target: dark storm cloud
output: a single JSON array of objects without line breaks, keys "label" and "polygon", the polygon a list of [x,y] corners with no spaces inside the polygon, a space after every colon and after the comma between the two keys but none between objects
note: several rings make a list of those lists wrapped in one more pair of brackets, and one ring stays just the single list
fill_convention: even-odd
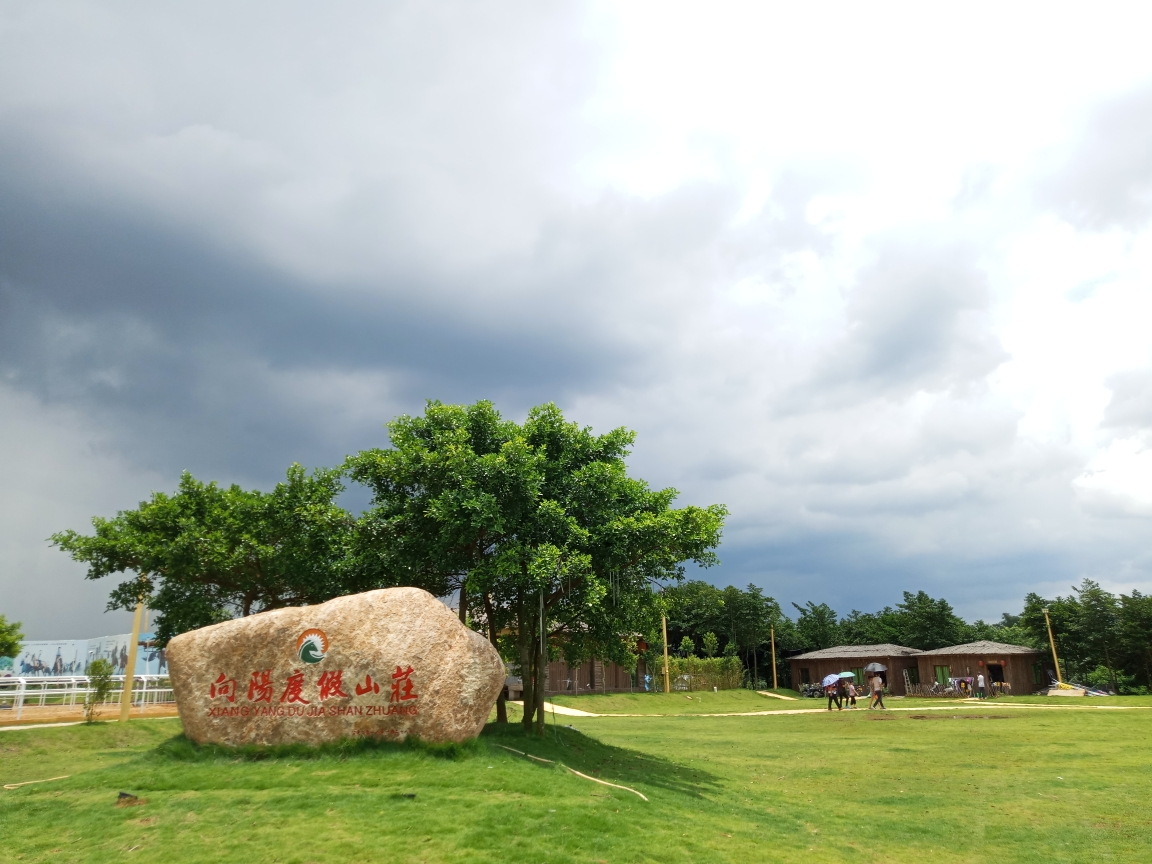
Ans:
[{"label": "dark storm cloud", "polygon": [[[527,401],[547,399],[576,381],[593,382],[624,361],[622,349],[561,328],[531,327],[531,318],[480,328],[470,326],[464,308],[420,303],[420,274],[384,276],[401,284],[388,293],[321,292],[286,275],[150,223],[92,204],[63,203],[57,208],[7,190],[0,197],[0,372],[7,382],[49,401],[73,404],[121,428],[128,450],[149,452],[154,465],[171,468],[196,450],[200,464],[213,451],[231,468],[267,459],[301,437],[328,444],[333,433],[320,418],[294,415],[290,394],[261,392],[257,367],[284,372],[321,369],[336,373],[379,372],[389,375],[398,403],[417,409],[424,398],[463,399],[505,391]],[[389,418],[394,405],[381,405],[375,426]]]},{"label": "dark storm cloud", "polygon": [[[369,278],[305,279],[137,205],[110,198],[82,182],[58,183],[71,169],[11,135],[0,144],[0,262],[0,375],[6,383],[50,403],[77,407],[114,432],[107,443],[140,466],[170,474],[183,468],[271,481],[294,459],[309,464],[338,461],[349,451],[385,443],[381,424],[401,411],[419,411],[426,397],[458,402],[492,397],[507,413],[651,372],[653,349],[660,350],[662,328],[675,321],[692,301],[693,258],[705,254],[737,205],[724,187],[689,186],[647,203],[609,197],[580,208],[557,207],[537,213],[541,226],[533,243],[464,274],[443,273],[435,260],[381,267]],[[346,404],[365,398],[380,398],[379,405]]]},{"label": "dark storm cloud", "polygon": [[790,614],[796,614],[789,603],[826,602],[843,616],[853,609],[872,611],[901,602],[903,591],[927,591],[931,596],[947,598],[965,617],[998,620],[1000,612],[1019,613],[1022,593],[1021,573],[1044,574],[1046,580],[1070,585],[1078,580],[1085,561],[1044,550],[1030,550],[991,557],[966,557],[962,555],[922,554],[894,555],[890,546],[876,537],[850,531],[812,532],[789,537],[760,537],[756,542],[726,541],[723,553],[725,580],[741,585],[754,583],[779,600]]},{"label": "dark storm cloud", "polygon": [[1039,183],[1038,199],[1078,227],[1093,229],[1116,227],[1135,229],[1144,226],[1152,215],[1152,85],[1145,85],[1099,106],[1091,113],[1074,147]]}]

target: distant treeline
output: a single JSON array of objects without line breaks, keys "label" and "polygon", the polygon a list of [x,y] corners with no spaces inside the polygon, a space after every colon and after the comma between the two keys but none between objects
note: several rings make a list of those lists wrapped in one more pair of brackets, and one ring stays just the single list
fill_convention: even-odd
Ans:
[{"label": "distant treeline", "polygon": [[945,599],[934,599],[925,592],[904,592],[902,603],[874,612],[853,611],[841,617],[826,603],[793,604],[795,617],[785,614],[779,603],[754,586],[718,588],[702,581],[688,581],[665,590],[669,605],[668,632],[670,652],[682,656],[738,655],[759,681],[771,683],[770,633],[774,628],[780,684],[788,684],[786,658],[797,653],[836,646],[892,643],[924,651],[983,639],[1050,650],[1043,611],[1047,606],[1065,679],[1109,687],[1121,693],[1148,692],[1152,687],[1152,594],[1112,595],[1087,578],[1066,597],[1047,599],[1030,592],[1020,614],[1003,614],[999,623],[964,622]]}]

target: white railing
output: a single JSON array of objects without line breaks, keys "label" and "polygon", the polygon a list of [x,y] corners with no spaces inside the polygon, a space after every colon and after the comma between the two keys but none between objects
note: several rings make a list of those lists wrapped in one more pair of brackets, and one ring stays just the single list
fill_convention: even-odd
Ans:
[{"label": "white railing", "polygon": [[[14,677],[0,678],[0,720],[5,716],[2,712],[10,710],[15,711],[15,717],[19,720],[25,707],[58,707],[63,708],[83,706],[91,690],[87,676],[65,677]],[[152,675],[137,675],[132,678],[132,705],[142,711],[146,705],[164,704],[175,702],[168,676]],[[119,704],[126,676],[112,676],[113,688],[103,700],[103,704]]]}]

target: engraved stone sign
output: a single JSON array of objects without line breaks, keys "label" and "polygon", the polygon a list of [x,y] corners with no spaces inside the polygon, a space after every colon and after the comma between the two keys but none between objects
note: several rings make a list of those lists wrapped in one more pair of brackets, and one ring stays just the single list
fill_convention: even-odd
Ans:
[{"label": "engraved stone sign", "polygon": [[338,598],[319,605],[273,610],[184,633],[171,640],[167,649],[170,676],[185,734],[196,743],[242,744],[318,743],[344,738],[369,736],[401,741],[411,734],[429,742],[461,742],[479,734],[505,681],[505,668],[495,649],[480,635],[464,626],[445,605],[423,590],[409,587],[378,590]]}]

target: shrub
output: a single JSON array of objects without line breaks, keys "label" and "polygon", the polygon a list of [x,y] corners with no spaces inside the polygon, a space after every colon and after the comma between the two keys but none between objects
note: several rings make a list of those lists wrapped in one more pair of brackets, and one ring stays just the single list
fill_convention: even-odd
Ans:
[{"label": "shrub", "polygon": [[101,707],[115,685],[112,680],[113,668],[110,662],[105,659],[96,659],[90,665],[88,671],[89,687],[84,704],[85,723],[95,723]]},{"label": "shrub", "polygon": [[[741,687],[744,677],[744,670],[738,657],[728,656],[720,658],[701,658],[695,657],[669,658],[669,673],[673,690],[684,691],[700,691],[716,689],[735,689]],[[657,676],[663,673],[657,666]]]},{"label": "shrub", "polygon": [[[1148,687],[1134,685],[1135,676],[1125,674],[1118,669],[1114,669],[1115,681],[1118,691],[1118,695],[1147,695]],[[1084,676],[1087,683],[1094,688],[1112,691],[1112,676],[1106,666],[1100,664],[1096,669]]]}]

